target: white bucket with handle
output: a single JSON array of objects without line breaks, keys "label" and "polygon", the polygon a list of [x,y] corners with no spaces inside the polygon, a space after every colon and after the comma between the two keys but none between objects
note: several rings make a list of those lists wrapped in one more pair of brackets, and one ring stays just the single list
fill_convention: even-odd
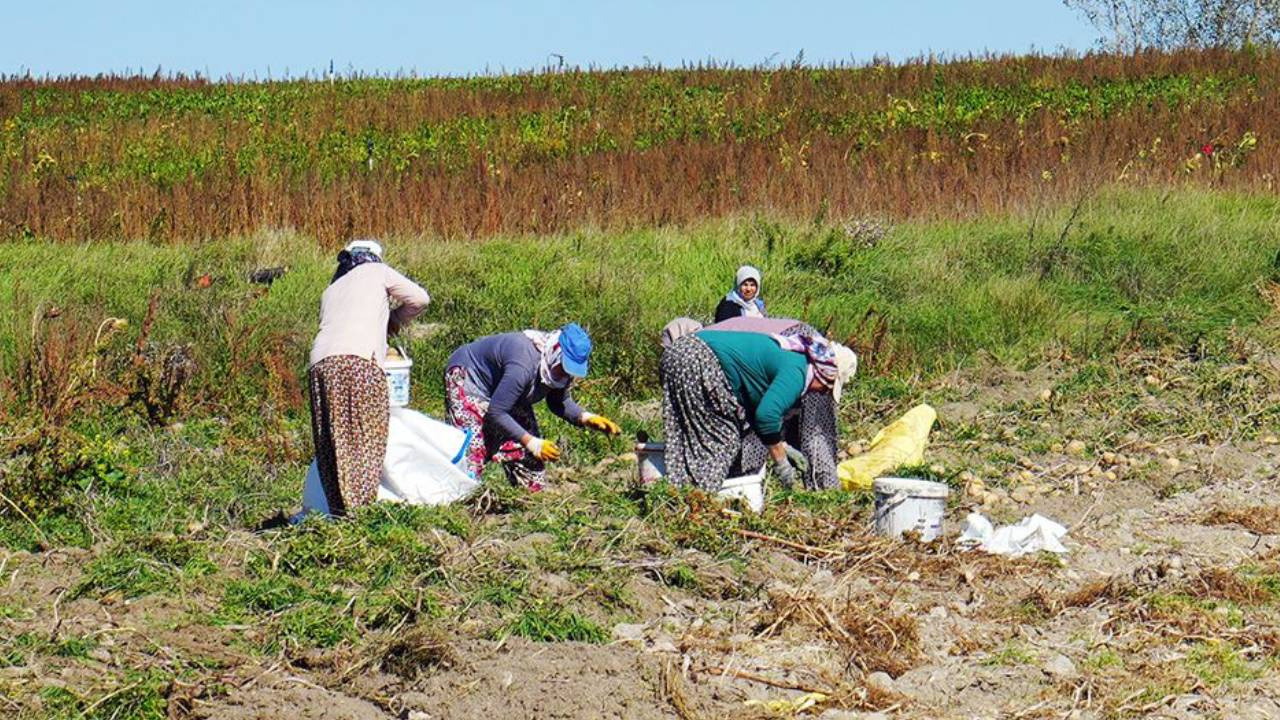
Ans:
[{"label": "white bucket with handle", "polygon": [[941,483],[911,478],[879,478],[873,481],[874,503],[874,529],[877,534],[898,539],[906,531],[918,532],[922,541],[930,541],[940,536],[947,499],[951,488]]},{"label": "white bucket with handle", "polygon": [[[722,500],[741,499],[753,512],[761,512],[764,506],[765,494],[765,465],[758,472],[746,475],[725,479],[716,496]],[[640,442],[635,445],[640,485],[652,483],[662,479],[666,473],[664,454],[665,450],[665,443],[657,442]]]},{"label": "white bucket with handle", "polygon": [[411,380],[410,375],[413,362],[401,346],[389,352],[383,363],[383,368],[388,386],[389,403],[391,407],[406,407],[410,401]]},{"label": "white bucket with handle", "polygon": [[655,482],[665,476],[666,472],[664,459],[665,443],[657,442],[641,442],[634,445],[637,458],[639,481],[641,485]]},{"label": "white bucket with handle", "polygon": [[757,473],[726,479],[717,495],[721,500],[742,499],[748,508],[757,513],[762,512],[764,508],[765,494],[765,466],[762,466]]}]

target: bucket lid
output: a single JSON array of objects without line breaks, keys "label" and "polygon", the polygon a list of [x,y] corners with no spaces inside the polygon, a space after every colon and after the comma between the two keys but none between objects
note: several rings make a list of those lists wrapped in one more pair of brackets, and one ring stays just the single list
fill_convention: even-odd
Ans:
[{"label": "bucket lid", "polygon": [[904,493],[914,497],[935,498],[947,498],[950,493],[950,488],[946,484],[919,479],[884,477],[875,479],[873,483],[873,490],[877,493],[889,495]]}]

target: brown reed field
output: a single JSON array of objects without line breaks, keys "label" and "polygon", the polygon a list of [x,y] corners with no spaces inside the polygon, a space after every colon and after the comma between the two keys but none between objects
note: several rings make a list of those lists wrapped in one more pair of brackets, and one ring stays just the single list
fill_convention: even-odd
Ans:
[{"label": "brown reed field", "polygon": [[843,67],[645,69],[549,72],[466,78],[358,78],[264,82],[218,82],[188,77],[0,78],[0,237],[37,237],[56,240],[147,239],[186,242],[288,228],[330,242],[361,232],[466,237],[554,232],[583,227],[625,229],[760,211],[791,217],[952,218],[1073,202],[1103,185],[1196,186],[1272,191],[1279,171],[1280,57],[1275,52],[1181,51],[1125,55],[994,57]]}]

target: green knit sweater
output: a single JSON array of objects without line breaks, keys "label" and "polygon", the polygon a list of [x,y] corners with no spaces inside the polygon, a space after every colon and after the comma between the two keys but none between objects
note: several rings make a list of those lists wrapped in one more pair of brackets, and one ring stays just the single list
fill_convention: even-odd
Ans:
[{"label": "green knit sweater", "polygon": [[806,388],[807,360],[803,354],[782,349],[773,338],[765,334],[745,332],[705,330],[697,333],[697,337],[707,344],[716,356],[735,395],[747,411],[754,429],[765,444],[773,444],[781,441],[783,415],[800,399]]}]

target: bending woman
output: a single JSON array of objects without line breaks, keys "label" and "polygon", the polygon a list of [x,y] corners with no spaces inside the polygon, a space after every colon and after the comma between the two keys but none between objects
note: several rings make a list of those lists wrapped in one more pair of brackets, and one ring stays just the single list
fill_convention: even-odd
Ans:
[{"label": "bending woman", "polygon": [[[831,393],[806,393],[784,419],[784,440],[804,456],[807,466],[801,480],[804,489],[817,490],[838,487],[837,465],[838,437],[838,407],[844,384],[852,378],[857,369],[857,356],[852,350],[838,343],[830,343],[837,366],[837,379]],[[726,330],[825,340],[824,336],[809,324],[793,319],[739,317],[708,326],[707,330]]]},{"label": "bending woman", "polygon": [[734,287],[718,304],[714,315],[716,323],[735,317],[766,317],[765,304],[760,297],[761,281],[761,272],[753,266],[741,266],[736,273]]},{"label": "bending woman", "polygon": [[[430,301],[427,291],[382,262],[382,246],[370,239],[351,242],[338,256],[338,266],[321,299],[319,330],[313,342],[308,373],[313,436],[319,473],[330,512],[338,516],[375,500],[385,458],[389,417],[388,386],[381,366],[386,354],[387,339],[424,310]],[[390,299],[400,304],[392,312]]]},{"label": "bending woman", "polygon": [[545,398],[550,411],[571,424],[590,428],[615,436],[621,429],[606,417],[586,412],[570,397],[569,389],[574,379],[587,376],[591,342],[587,332],[574,322],[552,332],[530,330],[488,336],[459,347],[449,358],[444,376],[446,421],[473,434],[466,456],[469,469],[478,480],[490,458],[501,463],[510,482],[536,492],[545,485],[545,462],[559,460],[561,450],[553,441],[542,438],[532,406]]},{"label": "bending woman", "polygon": [[828,393],[837,383],[838,371],[831,345],[818,338],[772,336],[759,333],[705,330],[678,339],[663,352],[660,365],[667,472],[673,483],[693,485],[711,491],[718,491],[726,478],[756,471],[772,456],[778,477],[788,485],[794,483],[795,471],[786,456],[783,440],[783,417],[807,392]]}]

